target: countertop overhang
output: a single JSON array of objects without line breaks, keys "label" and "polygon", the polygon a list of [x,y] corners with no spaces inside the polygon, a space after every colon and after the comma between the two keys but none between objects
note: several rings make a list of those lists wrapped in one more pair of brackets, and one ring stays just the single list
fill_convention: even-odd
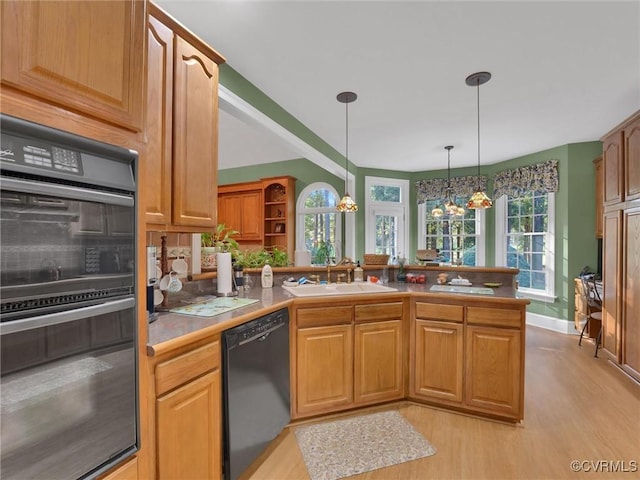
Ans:
[{"label": "countertop overhang", "polygon": [[239,296],[258,300],[256,303],[212,317],[203,317],[179,314],[170,312],[160,312],[158,319],[148,326],[147,355],[154,356],[190,344],[202,338],[216,334],[277,310],[288,307],[292,304],[316,303],[320,300],[329,303],[378,300],[383,296],[386,300],[395,297],[417,296],[445,302],[454,301],[477,304],[513,304],[528,305],[530,300],[516,297],[517,290],[511,287],[502,286],[494,289],[494,295],[483,295],[459,293],[437,292],[430,291],[433,281],[422,284],[394,283],[388,285],[398,289],[394,292],[356,295],[337,295],[329,297],[296,297],[286,291],[281,287],[265,288],[254,287],[248,290],[241,290]]}]

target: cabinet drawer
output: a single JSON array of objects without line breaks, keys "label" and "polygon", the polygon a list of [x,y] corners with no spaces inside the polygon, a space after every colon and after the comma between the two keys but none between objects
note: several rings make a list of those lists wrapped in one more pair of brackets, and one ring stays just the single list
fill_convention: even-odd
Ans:
[{"label": "cabinet drawer", "polygon": [[155,370],[156,382],[156,395],[160,395],[181,385],[201,375],[220,366],[220,341],[215,341],[196,349],[183,354],[177,357],[157,365]]},{"label": "cabinet drawer", "polygon": [[520,328],[522,323],[522,314],[520,310],[515,310],[492,308],[472,307],[468,307],[467,312],[467,323],[472,324],[489,325],[503,327]]},{"label": "cabinet drawer", "polygon": [[395,302],[391,303],[385,303],[362,305],[355,305],[355,322],[373,321],[389,319],[402,319],[403,310],[403,306],[402,302]]},{"label": "cabinet drawer", "polygon": [[445,320],[457,322],[462,322],[464,317],[464,307],[459,305],[448,305],[416,302],[416,310],[415,314],[416,318],[431,319]]},{"label": "cabinet drawer", "polygon": [[335,306],[331,307],[306,308],[298,309],[296,313],[297,327],[300,328],[317,326],[342,324],[351,323],[353,318],[353,310],[352,306]]}]

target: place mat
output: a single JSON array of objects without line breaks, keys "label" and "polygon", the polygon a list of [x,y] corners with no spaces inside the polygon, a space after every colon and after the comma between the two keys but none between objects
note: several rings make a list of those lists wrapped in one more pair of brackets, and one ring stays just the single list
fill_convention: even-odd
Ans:
[{"label": "place mat", "polygon": [[436,453],[436,449],[397,411],[393,410],[334,421],[299,427],[295,428],[295,434],[311,480],[334,480],[429,456]]},{"label": "place mat", "polygon": [[494,291],[492,288],[480,287],[467,286],[457,285],[434,285],[429,289],[432,291],[455,293],[475,294],[488,295],[494,295]]},{"label": "place mat", "polygon": [[217,298],[200,303],[196,303],[171,309],[168,311],[175,313],[205,317],[209,317],[221,314],[258,302],[258,299],[253,299],[233,297],[219,297]]}]

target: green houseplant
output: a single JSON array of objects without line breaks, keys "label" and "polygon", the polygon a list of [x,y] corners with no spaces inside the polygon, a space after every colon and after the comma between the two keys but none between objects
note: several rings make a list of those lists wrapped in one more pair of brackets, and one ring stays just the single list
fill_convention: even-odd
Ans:
[{"label": "green houseplant", "polygon": [[274,247],[269,250],[265,249],[251,250],[236,250],[232,253],[234,264],[237,266],[245,268],[261,268],[267,263],[273,267],[283,267],[288,266],[289,262],[288,253],[284,250]]},{"label": "green houseplant", "polygon": [[201,267],[204,269],[211,269],[216,267],[216,254],[220,252],[234,252],[239,250],[239,245],[233,236],[239,232],[229,228],[223,223],[217,225],[213,231],[201,233]]}]

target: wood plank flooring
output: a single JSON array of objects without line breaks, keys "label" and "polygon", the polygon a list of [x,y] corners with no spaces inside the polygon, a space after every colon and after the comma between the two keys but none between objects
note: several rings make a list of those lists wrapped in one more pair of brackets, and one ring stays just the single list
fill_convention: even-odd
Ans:
[{"label": "wood plank flooring", "polygon": [[[527,327],[525,399],[525,418],[522,424],[514,426],[475,418],[408,403],[401,403],[388,408],[397,408],[431,443],[438,451],[434,456],[350,477],[359,480],[487,479],[514,479],[613,478],[640,479],[640,386],[626,377],[605,359],[593,357],[593,343],[583,341],[582,347],[577,346],[577,337],[557,333],[535,327]],[[259,459],[245,475],[246,480],[305,480],[309,478],[293,432],[286,429],[272,444],[266,455]],[[586,462],[581,464],[592,472],[574,473],[571,468],[571,461]],[[593,471],[598,461],[609,461],[608,471]]]}]

